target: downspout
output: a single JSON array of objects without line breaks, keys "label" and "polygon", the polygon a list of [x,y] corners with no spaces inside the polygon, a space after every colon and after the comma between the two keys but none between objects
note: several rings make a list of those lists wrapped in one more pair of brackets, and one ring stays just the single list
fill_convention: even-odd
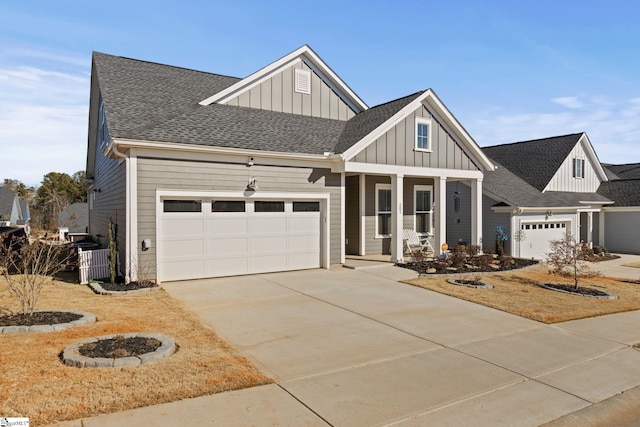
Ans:
[{"label": "downspout", "polygon": [[130,167],[129,156],[118,150],[116,143],[112,141],[111,146],[111,150],[114,155],[125,162],[125,223],[126,227],[125,240],[125,253],[124,268],[125,282],[127,283],[131,282],[130,271],[131,262],[130,248],[131,239],[130,235],[131,229],[131,206],[129,192],[130,194]]}]

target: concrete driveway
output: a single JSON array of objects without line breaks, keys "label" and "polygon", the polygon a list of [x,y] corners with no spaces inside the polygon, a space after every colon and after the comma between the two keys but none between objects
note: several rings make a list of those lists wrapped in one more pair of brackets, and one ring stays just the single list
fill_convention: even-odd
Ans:
[{"label": "concrete driveway", "polygon": [[[640,340],[640,312],[630,312],[550,326],[395,281],[411,277],[414,273],[392,266],[362,270],[314,270],[172,283],[163,287],[175,297],[183,301],[209,325],[276,380],[276,384],[139,409],[84,420],[83,426],[132,425],[163,425],[172,420],[189,420],[190,425],[331,425],[335,426],[414,425],[537,426],[569,414],[587,414],[623,391],[640,385],[640,352],[629,347]],[[557,425],[572,425],[571,420],[564,419]],[[583,420],[573,425],[585,425]]]}]

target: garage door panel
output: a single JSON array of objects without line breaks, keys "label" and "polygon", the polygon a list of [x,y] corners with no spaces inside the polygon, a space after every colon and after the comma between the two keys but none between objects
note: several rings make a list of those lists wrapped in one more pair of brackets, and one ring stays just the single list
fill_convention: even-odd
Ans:
[{"label": "garage door panel", "polygon": [[236,256],[241,255],[246,257],[248,250],[248,240],[245,236],[241,238],[221,238],[207,241],[207,256],[218,256],[232,255]]},{"label": "garage door panel", "polygon": [[287,254],[273,254],[271,255],[251,256],[249,259],[249,273],[260,273],[278,271],[283,271],[287,270]]},{"label": "garage door panel", "polygon": [[168,281],[177,280],[186,280],[200,278],[204,277],[204,260],[195,260],[188,260],[173,262],[166,262],[163,266],[164,278],[162,279]]},{"label": "garage door panel", "polygon": [[168,218],[163,220],[165,227],[162,227],[162,237],[183,237],[187,235],[204,235],[204,221],[200,218]]},{"label": "garage door panel", "polygon": [[248,259],[245,255],[240,256],[208,259],[206,262],[206,266],[205,277],[214,277],[246,274],[250,273],[248,265]]},{"label": "garage door panel", "polygon": [[197,240],[167,240],[162,246],[162,256],[172,258],[202,258],[204,255],[204,250],[205,244],[203,240]]},{"label": "garage door panel", "polygon": [[249,233],[253,235],[260,234],[283,234],[287,232],[287,220],[283,213],[278,217],[254,217],[250,219],[249,226]]},{"label": "garage door panel", "polygon": [[288,251],[308,251],[310,247],[315,252],[319,253],[320,243],[320,239],[319,235],[310,235],[308,234],[304,235],[288,236]]},{"label": "garage door panel", "polygon": [[288,259],[288,265],[290,269],[300,269],[313,268],[318,265],[320,257],[319,251],[317,252],[301,253],[289,254]]},{"label": "garage door panel", "polygon": [[207,234],[218,236],[233,235],[246,235],[248,231],[248,219],[244,217],[238,218],[219,217],[215,217],[207,220]]},{"label": "garage door panel", "polygon": [[273,235],[275,236],[253,237],[249,238],[250,245],[249,250],[250,254],[255,254],[277,252],[287,252],[287,237],[280,235]]},{"label": "garage door panel", "polygon": [[292,233],[299,233],[297,232],[307,233],[311,231],[319,230],[319,216],[316,215],[315,217],[293,217],[289,218],[288,227],[288,231]]},{"label": "garage door panel", "polygon": [[521,229],[524,233],[524,238],[520,242],[520,256],[524,258],[528,258],[545,259],[550,249],[550,241],[564,238],[570,228],[569,224],[565,222],[542,222],[540,223],[523,223]]}]

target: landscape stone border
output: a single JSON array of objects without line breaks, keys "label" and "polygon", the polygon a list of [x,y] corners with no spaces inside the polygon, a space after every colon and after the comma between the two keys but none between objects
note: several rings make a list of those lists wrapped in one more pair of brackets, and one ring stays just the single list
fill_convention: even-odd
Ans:
[{"label": "landscape stone border", "polygon": [[122,295],[153,291],[154,290],[161,289],[160,286],[156,286],[132,290],[122,291],[110,291],[103,288],[100,283],[89,282],[89,286],[96,294],[103,295]]},{"label": "landscape stone border", "polygon": [[[555,284],[564,285],[561,283],[552,283],[546,282],[548,283],[538,283],[537,285],[545,289],[577,296],[592,298],[599,299],[617,299],[619,298],[615,295],[601,289],[596,289],[601,292],[607,295],[596,295],[580,294],[582,293],[568,291],[563,289],[555,288],[551,286],[547,286],[547,284]],[[595,289],[594,287],[590,289]]]},{"label": "landscape stone border", "polygon": [[[447,282],[454,285],[467,287],[479,289],[489,289],[493,288],[493,286],[487,282],[479,281],[479,285],[460,282],[461,281],[454,279],[448,279]],[[464,280],[465,279],[460,279],[460,280]]]},{"label": "landscape stone border", "polygon": [[96,317],[94,314],[87,312],[75,310],[50,309],[48,310],[40,310],[33,312],[63,312],[75,314],[82,316],[81,318],[67,323],[24,326],[20,325],[16,326],[0,326],[0,334],[19,333],[27,333],[48,332],[59,331],[78,326],[88,325],[96,322]]},{"label": "landscape stone border", "polygon": [[[89,338],[84,340],[78,341],[66,347],[62,354],[62,360],[65,365],[75,367],[118,367],[143,364],[157,361],[170,356],[176,352],[176,346],[174,340],[161,334],[155,333],[130,333],[128,334],[115,334]],[[161,342],[161,346],[155,351],[136,356],[117,358],[94,358],[81,355],[79,351],[80,347],[86,344],[108,339],[113,339],[117,337],[132,338],[139,337],[156,339]]]}]

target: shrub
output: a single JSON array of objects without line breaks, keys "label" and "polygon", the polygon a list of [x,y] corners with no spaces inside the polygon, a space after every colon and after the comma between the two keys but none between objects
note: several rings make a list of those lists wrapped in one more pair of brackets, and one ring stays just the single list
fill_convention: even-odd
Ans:
[{"label": "shrub", "polygon": [[43,286],[49,280],[53,280],[52,276],[66,267],[68,258],[64,253],[64,247],[48,242],[36,241],[36,242],[19,246],[10,245],[2,250],[4,254],[0,260],[0,269],[4,275],[9,287],[10,294],[19,300],[22,314],[32,314],[38,301]]}]

